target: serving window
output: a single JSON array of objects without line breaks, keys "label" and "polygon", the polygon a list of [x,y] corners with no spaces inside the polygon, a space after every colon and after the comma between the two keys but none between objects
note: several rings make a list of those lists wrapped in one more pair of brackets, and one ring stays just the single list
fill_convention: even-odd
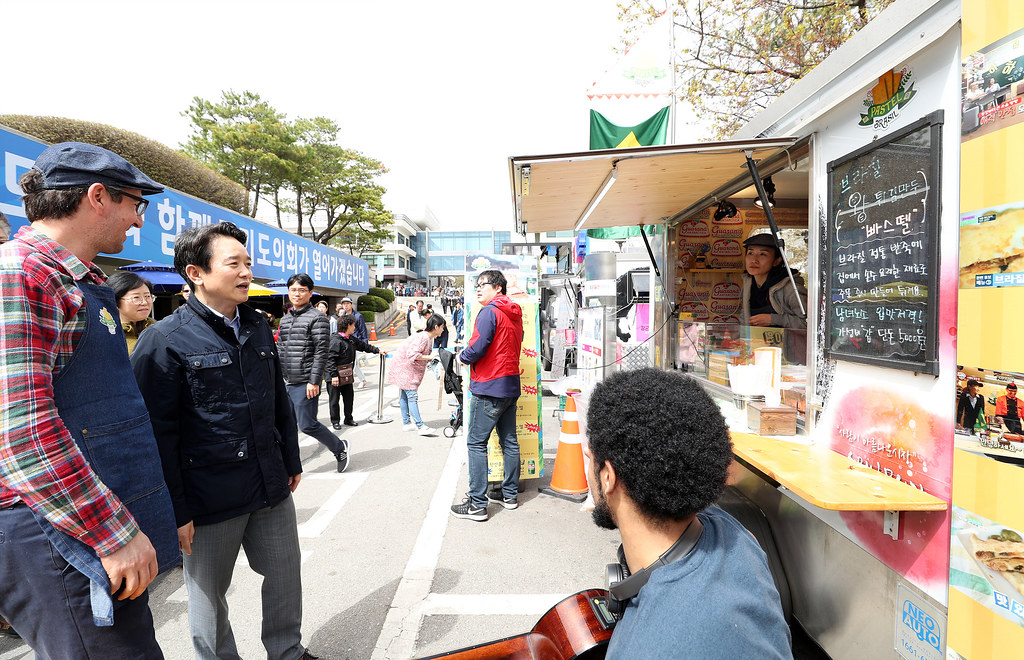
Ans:
[{"label": "serving window", "polygon": [[[756,194],[753,187],[676,224],[670,234],[669,254],[675,256],[675,298],[677,309],[673,356],[675,367],[702,380],[707,390],[720,399],[733,429],[745,422],[747,403],[790,409],[802,420],[806,417],[808,396],[807,284],[809,280],[808,157],[773,174],[765,189],[775,188],[773,215],[783,241],[788,264],[794,273],[795,289],[787,276],[780,282],[778,275],[785,272],[785,261],[775,267],[776,280],[760,278],[763,296],[775,299],[767,293],[775,284],[798,292],[803,304],[803,315],[790,296],[786,310],[769,308],[770,318],[753,312],[767,310],[751,306],[751,289],[756,281],[743,244],[750,236],[770,232],[766,213],[752,202]],[[767,347],[777,349],[775,366],[778,401],[763,400],[764,387],[750,379],[759,371],[752,368]]]}]

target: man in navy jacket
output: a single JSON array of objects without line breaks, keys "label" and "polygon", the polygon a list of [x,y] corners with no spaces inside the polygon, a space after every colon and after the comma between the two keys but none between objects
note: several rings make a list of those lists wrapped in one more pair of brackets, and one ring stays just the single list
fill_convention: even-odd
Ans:
[{"label": "man in navy jacket", "polygon": [[[487,502],[492,501],[508,509],[518,508],[518,483],[520,471],[520,457],[516,429],[517,400],[521,393],[519,360],[523,337],[522,309],[506,296],[506,279],[499,270],[488,270],[479,275],[476,284],[477,299],[483,306],[477,316],[473,333],[466,349],[459,354],[460,361],[470,365],[470,391],[472,395],[467,440],[469,468],[469,491],[464,502],[450,508],[455,517],[479,521],[487,521]],[[496,429],[502,450],[504,469],[501,498],[492,499],[487,493],[487,445],[490,434]]]},{"label": "man in navy jacket", "polygon": [[175,241],[175,269],[190,282],[193,293],[185,305],[141,334],[131,363],[151,417],[178,526],[179,543],[184,555],[184,575],[189,597],[189,623],[196,659],[238,657],[227,613],[226,595],[239,548],[244,546],[250,566],[264,577],[262,639],[269,659],[288,660],[311,657],[301,643],[301,592],[300,558],[295,509],[291,495],[301,478],[297,430],[271,329],[262,315],[245,305],[252,276],[250,258],[245,249],[246,233],[228,222],[187,229]]}]

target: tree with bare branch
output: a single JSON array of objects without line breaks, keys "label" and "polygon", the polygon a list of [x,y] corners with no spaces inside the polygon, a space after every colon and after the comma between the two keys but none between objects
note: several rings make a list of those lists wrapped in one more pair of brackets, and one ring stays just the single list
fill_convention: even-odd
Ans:
[{"label": "tree with bare branch", "polygon": [[669,0],[665,1],[631,0],[619,3],[620,21],[624,24],[623,51],[639,38],[640,32],[666,11],[672,12],[676,45],[675,62],[678,98],[692,105],[697,115],[710,120],[714,139],[727,138],[818,64],[895,0]]}]

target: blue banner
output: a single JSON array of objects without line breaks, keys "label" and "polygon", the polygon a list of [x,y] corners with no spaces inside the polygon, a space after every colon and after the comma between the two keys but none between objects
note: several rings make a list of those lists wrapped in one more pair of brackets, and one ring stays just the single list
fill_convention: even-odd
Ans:
[{"label": "blue banner", "polygon": [[[253,260],[254,277],[275,280],[303,272],[310,275],[318,287],[339,289],[365,294],[369,287],[369,270],[367,262],[330,247],[311,241],[169,188],[159,195],[148,196],[150,204],[146,211],[142,229],[134,228],[128,233],[123,252],[107,256],[136,261],[152,261],[172,265],[174,239],[185,228],[229,220],[248,233],[247,248]],[[17,181],[32,165],[46,145],[40,142],[0,128],[0,149],[3,184],[0,188],[0,211],[9,217],[13,234],[27,222],[20,199],[22,193]]]}]

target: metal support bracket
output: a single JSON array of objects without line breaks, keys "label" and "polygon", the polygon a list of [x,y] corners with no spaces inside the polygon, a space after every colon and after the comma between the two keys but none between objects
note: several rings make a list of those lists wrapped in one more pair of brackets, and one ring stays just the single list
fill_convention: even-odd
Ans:
[{"label": "metal support bracket", "polygon": [[883,532],[888,535],[894,540],[898,540],[899,536],[899,524],[900,512],[898,511],[886,510],[888,511],[884,511],[883,524]]}]

